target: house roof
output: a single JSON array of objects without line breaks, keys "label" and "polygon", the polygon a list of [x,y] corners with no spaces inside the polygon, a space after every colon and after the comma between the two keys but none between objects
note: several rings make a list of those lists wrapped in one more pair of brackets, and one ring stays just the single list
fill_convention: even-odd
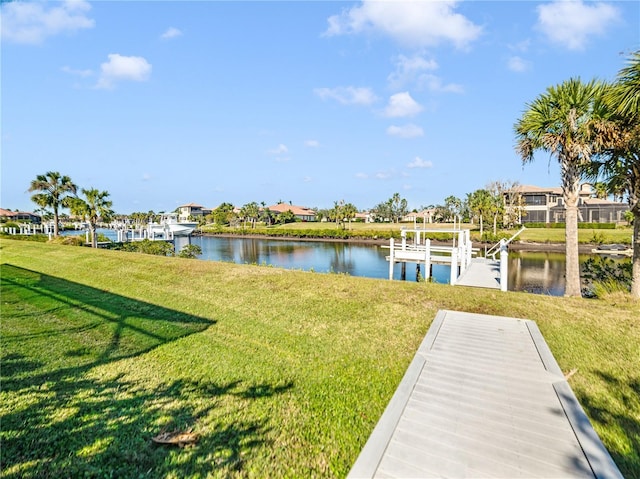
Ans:
[{"label": "house roof", "polygon": [[190,204],[180,205],[179,208],[187,207],[194,208],[198,208],[202,209],[204,207],[201,205],[193,203],[188,203]]},{"label": "house roof", "polygon": [[18,211],[11,211],[1,208],[0,209],[0,216],[5,217],[12,217],[28,215],[32,217],[39,217],[41,216],[30,212]]},{"label": "house roof", "polygon": [[622,205],[627,206],[627,204],[623,202],[614,201],[606,199],[596,198],[587,198],[583,199],[584,204],[591,205],[599,205],[603,206],[612,205]]},{"label": "house roof", "polygon": [[290,210],[294,215],[299,216],[315,216],[316,212],[308,208],[289,204],[285,203],[280,203],[275,205],[269,206],[268,209],[275,212],[282,213]]},{"label": "house roof", "polygon": [[540,187],[532,185],[519,185],[512,189],[521,194],[526,193],[545,193],[558,194],[562,194],[562,187]]}]

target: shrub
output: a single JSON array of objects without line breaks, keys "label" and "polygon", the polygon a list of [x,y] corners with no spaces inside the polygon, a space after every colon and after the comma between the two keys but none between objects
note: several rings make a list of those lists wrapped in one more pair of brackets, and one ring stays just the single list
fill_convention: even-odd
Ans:
[{"label": "shrub", "polygon": [[198,256],[202,254],[202,249],[199,245],[187,244],[182,248],[178,254],[179,257],[184,258],[194,259]]},{"label": "shrub", "polygon": [[602,297],[601,295],[617,291],[624,291],[629,292],[631,288],[632,276],[632,264],[631,260],[615,261],[611,258],[603,257],[589,258],[582,266],[582,275],[585,285],[584,291],[586,296],[591,297]]},{"label": "shrub", "polygon": [[174,256],[174,248],[171,243],[163,241],[153,241],[146,239],[139,241],[123,243],[118,249],[125,251],[164,256]]}]

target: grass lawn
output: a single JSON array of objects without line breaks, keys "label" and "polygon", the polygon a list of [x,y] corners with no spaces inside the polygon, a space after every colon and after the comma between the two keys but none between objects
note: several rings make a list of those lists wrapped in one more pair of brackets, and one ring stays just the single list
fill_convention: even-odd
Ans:
[{"label": "grass lawn", "polygon": [[[619,228],[615,229],[578,229],[578,239],[579,243],[604,244],[621,243],[630,245],[633,232],[632,228]],[[539,243],[565,243],[565,230],[557,228],[528,228],[519,235],[518,240]]]},{"label": "grass lawn", "polygon": [[[615,243],[631,244],[632,235],[633,231],[631,227],[622,227],[614,229],[578,229],[579,242],[584,244]],[[267,227],[259,225],[255,231],[259,234],[267,234],[271,233],[276,235],[283,232],[317,233],[317,236],[322,236],[323,232],[333,233],[337,230],[342,231],[332,222],[297,222],[281,225],[275,225]],[[346,231],[355,234],[361,234],[372,237],[377,234],[395,232],[397,238],[402,228],[413,229],[413,223],[369,223],[355,222],[346,225]],[[565,243],[565,230],[560,228],[527,228],[517,237],[516,242],[520,241],[538,243]],[[426,229],[434,231],[443,230],[452,230],[454,225],[445,223],[426,224]],[[236,233],[242,232],[242,228],[225,227],[220,229],[210,226],[204,230],[223,232]],[[479,237],[479,226],[463,223],[462,229],[472,229],[472,237]],[[518,230],[498,230],[498,234],[508,238]],[[249,224],[243,231],[247,234],[251,234],[252,230]],[[485,231],[492,232],[491,225],[485,225]],[[418,228],[422,228],[423,224],[417,224]]]},{"label": "grass lawn", "polygon": [[[2,478],[59,477],[345,477],[388,402],[439,308],[535,319],[563,371],[578,370],[568,381],[625,477],[640,477],[640,304],[620,295],[604,300],[562,298],[424,283],[391,281],[174,258],[2,239],[0,243],[2,290],[0,424]],[[194,447],[172,448],[155,445],[150,439],[162,431],[192,431],[200,436]]]}]

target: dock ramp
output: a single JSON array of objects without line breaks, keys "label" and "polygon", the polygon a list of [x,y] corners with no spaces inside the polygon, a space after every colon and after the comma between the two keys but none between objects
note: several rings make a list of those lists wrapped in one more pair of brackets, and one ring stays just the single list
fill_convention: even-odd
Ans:
[{"label": "dock ramp", "polygon": [[399,386],[349,474],[348,478],[534,478],[623,478],[619,470],[592,427],[538,329],[534,321],[450,311],[439,311]]}]

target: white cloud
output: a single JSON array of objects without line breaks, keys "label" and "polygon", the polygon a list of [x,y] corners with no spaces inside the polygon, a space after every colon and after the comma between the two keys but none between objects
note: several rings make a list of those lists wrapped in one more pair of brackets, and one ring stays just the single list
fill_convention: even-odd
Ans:
[{"label": "white cloud", "polygon": [[93,71],[89,69],[82,70],[74,69],[70,67],[66,66],[65,66],[61,68],[61,70],[66,73],[84,78],[93,75]]},{"label": "white cloud", "polygon": [[315,88],[313,92],[323,100],[331,99],[335,100],[342,104],[349,105],[369,105],[373,103],[378,99],[370,88],[362,87],[350,87],[324,88]]},{"label": "white cloud", "polygon": [[479,37],[482,32],[482,28],[476,25],[464,16],[454,11],[458,0],[429,1],[425,0],[403,1],[389,1],[363,0],[360,5],[344,11],[340,14],[332,16],[328,19],[328,27],[324,34],[330,36],[348,34],[355,34],[367,31],[380,32],[401,43],[411,46],[433,46],[445,41],[453,43],[456,47],[463,48]]},{"label": "white cloud", "polygon": [[375,174],[375,178],[383,180],[388,179],[392,176],[390,172],[378,172]]},{"label": "white cloud", "polygon": [[603,35],[608,28],[619,19],[619,11],[610,4],[599,2],[591,2],[587,3],[580,0],[575,1],[557,0],[537,7],[538,15],[538,22],[537,26],[552,42],[572,50],[581,50],[586,44],[590,36]]},{"label": "white cloud", "polygon": [[45,38],[62,33],[75,31],[81,29],[93,28],[95,24],[94,20],[87,17],[86,13],[92,8],[88,2],[81,0],[71,0],[56,4],[47,10],[45,2],[26,2],[18,1],[2,3],[1,14],[2,18],[1,35],[3,40],[25,44],[38,44],[43,42]]},{"label": "white cloud", "polygon": [[306,140],[305,142],[305,146],[311,148],[316,148],[320,147],[320,143],[316,140]]},{"label": "white cloud", "polygon": [[392,95],[390,98],[384,113],[386,117],[406,117],[415,116],[423,110],[423,107],[416,102],[410,95],[408,92],[402,92]]},{"label": "white cloud", "polygon": [[508,69],[515,72],[524,72],[529,70],[531,66],[529,62],[525,60],[518,56],[510,57],[507,63]]},{"label": "white cloud", "polygon": [[413,161],[408,164],[407,167],[410,168],[432,168],[433,166],[432,162],[429,160],[424,160],[417,156],[416,156]]},{"label": "white cloud", "polygon": [[420,55],[415,55],[412,57],[407,57],[403,55],[399,55],[395,63],[396,70],[388,76],[389,87],[393,89],[398,89],[410,84],[420,84],[425,71],[432,71],[438,69],[438,64],[433,60],[428,60]]},{"label": "white cloud", "polygon": [[279,155],[287,153],[289,151],[287,146],[283,144],[279,144],[277,147],[272,149],[267,152],[270,154],[275,155]]},{"label": "white cloud", "polygon": [[355,175],[357,179],[368,179],[369,175],[365,173],[361,172],[360,172]]},{"label": "white cloud", "polygon": [[182,35],[182,31],[176,28],[172,27],[169,27],[161,36],[162,39],[170,39],[178,37]]},{"label": "white cloud", "polygon": [[394,136],[402,138],[414,138],[423,136],[424,132],[422,128],[414,124],[408,124],[403,126],[398,126],[392,125],[387,128],[386,133],[391,136]]},{"label": "white cloud", "polygon": [[431,73],[439,68],[438,63],[434,60],[429,60],[418,54],[411,57],[401,55],[398,56],[395,63],[395,71],[388,76],[387,80],[391,89],[398,89],[408,85],[412,85],[421,90],[426,88],[431,91],[438,92],[450,92],[459,93],[463,91],[462,86],[454,84],[446,84],[437,76]]},{"label": "white cloud", "polygon": [[442,79],[434,75],[428,74],[424,74],[421,79],[423,85],[427,87],[431,91],[435,92],[456,93],[463,93],[465,89],[461,85],[452,83],[448,84],[443,84]]},{"label": "white cloud", "polygon": [[136,81],[140,82],[147,81],[150,76],[153,67],[143,57],[131,56],[123,56],[119,54],[108,54],[109,61],[101,64],[101,73],[96,88],[105,89],[110,89],[115,88],[116,83],[120,81]]}]

